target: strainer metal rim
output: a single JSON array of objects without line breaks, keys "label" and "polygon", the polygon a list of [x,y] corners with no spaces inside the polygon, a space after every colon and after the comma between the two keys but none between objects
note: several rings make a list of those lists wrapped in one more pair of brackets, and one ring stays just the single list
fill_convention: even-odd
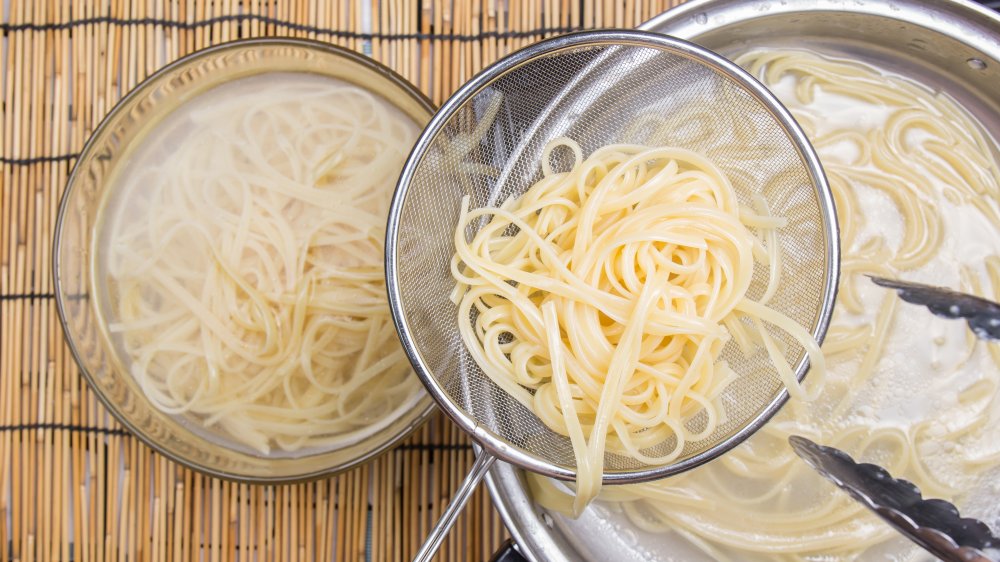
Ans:
[{"label": "strainer metal rim", "polygon": [[[665,49],[712,66],[735,79],[765,107],[792,138],[807,169],[812,185],[817,188],[823,229],[828,235],[826,241],[826,271],[821,310],[812,333],[819,343],[824,339],[831,319],[838,286],[840,265],[839,230],[832,193],[817,154],[801,128],[790,113],[766,87],[736,64],[709,50],[687,41],[660,34],[634,30],[593,30],[572,33],[541,41],[509,55],[484,69],[461,87],[442,105],[420,135],[401,172],[389,211],[385,245],[385,274],[390,311],[403,348],[421,381],[441,409],[489,454],[525,469],[553,478],[570,481],[575,479],[576,471],[547,462],[507,441],[479,423],[451,399],[435,377],[418,349],[402,306],[397,263],[397,243],[402,209],[416,170],[431,146],[458,109],[499,77],[540,56],[569,48],[599,45],[627,45]],[[645,482],[684,472],[714,459],[738,445],[759,429],[776,414],[790,397],[784,388],[757,416],[730,437],[703,451],[676,463],[637,470],[603,473],[603,483],[610,484]],[[802,380],[810,364],[805,356],[796,367],[796,378]]]}]

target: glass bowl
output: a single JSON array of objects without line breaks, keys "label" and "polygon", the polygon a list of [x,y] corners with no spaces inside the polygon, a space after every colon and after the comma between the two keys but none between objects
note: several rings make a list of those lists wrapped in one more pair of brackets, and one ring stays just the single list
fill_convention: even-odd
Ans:
[{"label": "glass bowl", "polygon": [[53,266],[58,312],[69,346],[86,380],[106,407],[129,431],[155,450],[184,465],[210,475],[243,482],[282,483],[311,479],[343,471],[368,461],[392,447],[421,424],[434,408],[429,396],[422,395],[415,406],[360,441],[342,446],[302,452],[266,455],[208,438],[205,431],[193,418],[163,413],[146,398],[116,352],[106,325],[95,308],[108,293],[94,269],[95,243],[104,205],[117,174],[146,137],[168,115],[194,96],[234,80],[264,73],[304,72],[340,79],[379,95],[423,128],[433,113],[432,103],[400,76],[369,58],[352,51],[313,41],[285,39],[257,39],[236,41],[202,50],[172,63],[145,80],[118,103],[89,139],[70,177],[61,202],[54,238]]}]

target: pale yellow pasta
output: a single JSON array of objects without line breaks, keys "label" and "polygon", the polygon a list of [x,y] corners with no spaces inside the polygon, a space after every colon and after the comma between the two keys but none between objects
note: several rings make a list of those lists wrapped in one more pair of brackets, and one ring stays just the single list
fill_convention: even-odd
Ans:
[{"label": "pale yellow pasta", "polygon": [[[747,316],[755,325],[753,338],[767,348],[781,378],[793,395],[809,399],[774,340],[763,328],[765,324],[790,333],[809,353],[815,377],[822,377],[823,357],[810,333],[783,315],[746,297],[754,273],[755,255],[772,274],[763,301],[775,293],[779,268],[776,233],[785,221],[769,215],[765,201],[756,201],[755,209],[742,208],[727,177],[705,156],[679,148],[611,144],[585,157],[576,142],[564,137],[548,145],[541,163],[544,177],[522,194],[496,207],[470,209],[466,198],[455,233],[455,254],[452,264],[460,333],[470,354],[490,379],[531,410],[551,429],[570,438],[576,458],[577,475],[574,511],[579,514],[600,489],[606,452],[624,455],[647,465],[667,464],[680,456],[686,444],[707,439],[727,417],[719,397],[737,375],[718,355],[731,336],[748,349],[756,345],[738,319]],[[574,155],[574,166],[567,172],[553,172],[548,157],[557,147]],[[707,422],[696,430],[687,423],[699,413]],[[476,229],[471,239],[465,236],[470,225]]]},{"label": "pale yellow pasta", "polygon": [[391,421],[419,395],[419,385],[399,344],[390,317],[383,281],[383,242],[385,218],[396,177],[418,130],[413,120],[365,90],[337,80],[302,74],[247,77],[192,99],[164,122],[116,182],[123,203],[110,219],[104,258],[111,293],[110,329],[121,344],[129,370],[149,400],[166,413],[191,417],[228,438],[263,453],[338,446],[358,441]]},{"label": "pale yellow pasta", "polygon": [[[995,495],[995,488],[985,484],[1000,464],[1000,447],[995,424],[1000,376],[1000,346],[976,341],[961,323],[935,319],[926,310],[899,302],[895,294],[872,286],[865,273],[947,285],[1000,300],[1000,168],[997,145],[954,100],[909,81],[851,61],[824,58],[806,51],[766,50],[743,55],[737,61],[775,90],[806,130],[824,164],[837,202],[843,260],[837,310],[823,347],[831,366],[825,385],[807,378],[806,386],[821,396],[809,405],[792,399],[780,414],[744,444],[711,464],[677,477],[653,483],[608,489],[602,497],[621,505],[636,527],[660,533],[675,532],[716,560],[803,560],[910,559],[921,554],[906,542],[886,543],[899,537],[860,505],[825,481],[791,452],[786,438],[794,433],[844,450],[860,459],[875,462],[918,485],[925,495],[962,502],[973,489]],[[568,509],[567,501],[547,480],[532,485],[545,491],[537,498],[552,508]],[[850,123],[835,120],[850,110],[857,109]]]}]

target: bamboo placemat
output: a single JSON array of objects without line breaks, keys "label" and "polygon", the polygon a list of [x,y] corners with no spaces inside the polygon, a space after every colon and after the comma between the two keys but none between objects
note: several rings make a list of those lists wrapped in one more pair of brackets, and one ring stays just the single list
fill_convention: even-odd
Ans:
[{"label": "bamboo placemat", "polygon": [[[339,44],[371,55],[413,82],[438,103],[485,65],[540,38],[572,30],[597,27],[632,27],[680,2],[668,0],[510,0],[395,0],[290,2],[274,0],[88,0],[6,0],[3,5],[0,182],[0,561],[66,560],[87,561],[116,560],[409,560],[474,460],[467,438],[439,415],[403,445],[369,465],[327,480],[292,486],[250,486],[211,479],[176,465],[142,445],[116,424],[85,385],[63,339],[56,312],[50,268],[50,246],[58,203],[73,162],[94,127],[122,95],[158,68],[199,48],[243,37],[280,36],[306,37]],[[438,558],[442,560],[486,560],[507,534],[482,487],[450,534]]]}]

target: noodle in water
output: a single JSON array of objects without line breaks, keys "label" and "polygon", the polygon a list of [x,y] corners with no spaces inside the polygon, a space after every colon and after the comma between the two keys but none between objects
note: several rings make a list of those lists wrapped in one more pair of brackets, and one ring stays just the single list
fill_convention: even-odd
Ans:
[{"label": "noodle in water", "polygon": [[263,453],[348,445],[377,431],[420,398],[419,385],[397,340],[388,309],[383,276],[383,237],[388,206],[398,173],[418,131],[417,125],[399,110],[361,88],[332,79],[304,74],[270,74],[237,80],[196,97],[169,116],[139,150],[117,181],[123,203],[110,211],[102,261],[112,296],[104,311],[127,366],[149,401],[168,414],[188,416],[226,438]]}]

